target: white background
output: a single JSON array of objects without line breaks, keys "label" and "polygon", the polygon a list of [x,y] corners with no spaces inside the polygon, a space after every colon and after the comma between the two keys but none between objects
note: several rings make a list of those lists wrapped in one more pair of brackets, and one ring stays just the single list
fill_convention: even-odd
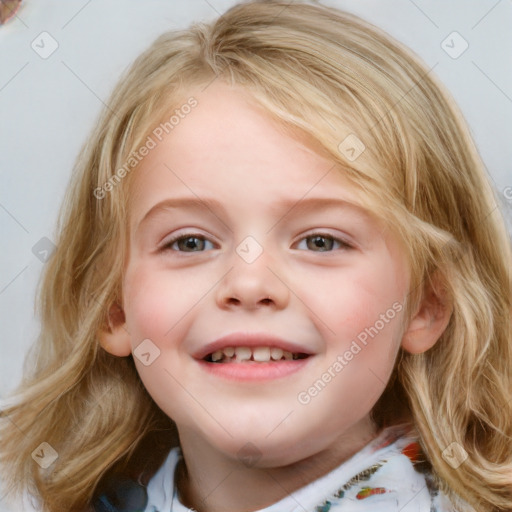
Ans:
[{"label": "white background", "polygon": [[[231,0],[66,0],[25,0],[17,16],[0,28],[0,221],[3,249],[0,253],[0,303],[2,334],[0,341],[0,399],[14,388],[20,378],[24,354],[35,338],[39,326],[33,312],[35,289],[43,264],[32,252],[33,246],[43,237],[54,239],[54,222],[76,156],[121,72],[163,31],[186,27],[191,21],[212,20],[236,2]],[[323,3],[354,12],[386,30],[419,54],[448,87],[463,111],[502,203],[503,211],[509,222],[512,217],[512,194],[504,193],[512,184],[512,30],[512,0],[331,0]],[[459,58],[452,59],[440,45],[453,31],[457,31],[470,46]],[[32,48],[44,37],[46,31],[58,44],[57,50],[45,60]],[[11,512],[0,496],[0,512]],[[454,39],[455,51],[461,42]]]}]

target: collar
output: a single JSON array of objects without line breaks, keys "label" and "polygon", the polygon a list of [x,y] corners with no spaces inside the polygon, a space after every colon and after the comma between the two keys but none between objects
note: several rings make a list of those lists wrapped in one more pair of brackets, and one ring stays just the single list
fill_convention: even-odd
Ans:
[{"label": "collar", "polygon": [[[421,451],[420,446],[410,427],[402,425],[385,429],[372,441],[352,457],[327,474],[259,512],[376,512],[454,512],[453,506],[437,487],[433,478],[428,470],[419,471],[425,458]],[[174,478],[177,465],[182,456],[180,448],[173,448],[164,463],[150,481],[147,487],[148,502],[143,512],[187,512],[191,511],[179,501]]]}]

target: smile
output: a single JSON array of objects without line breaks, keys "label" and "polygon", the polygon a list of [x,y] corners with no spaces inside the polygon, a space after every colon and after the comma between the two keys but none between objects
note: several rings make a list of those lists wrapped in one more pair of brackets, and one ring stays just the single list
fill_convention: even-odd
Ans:
[{"label": "smile", "polygon": [[309,356],[304,353],[293,353],[278,347],[258,346],[252,347],[238,346],[236,347],[227,347],[213,352],[207,355],[203,360],[212,363],[231,363],[254,362],[259,363],[303,359]]},{"label": "smile", "polygon": [[233,332],[200,347],[192,354],[202,369],[213,376],[240,382],[245,381],[260,382],[283,378],[298,372],[312,362],[314,354],[308,343],[280,338],[265,332]]}]

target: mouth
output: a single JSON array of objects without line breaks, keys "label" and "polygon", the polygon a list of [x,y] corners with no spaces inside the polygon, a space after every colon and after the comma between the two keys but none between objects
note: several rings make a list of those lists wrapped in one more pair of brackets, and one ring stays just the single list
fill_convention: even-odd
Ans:
[{"label": "mouth", "polygon": [[278,347],[260,346],[251,347],[245,346],[239,346],[235,347],[230,346],[210,352],[202,360],[209,363],[223,364],[244,363],[264,363],[304,359],[310,355],[303,352],[292,352]]},{"label": "mouth", "polygon": [[308,366],[314,355],[307,345],[279,338],[264,332],[234,332],[201,347],[192,355],[198,362],[201,368],[216,377],[234,380],[239,382],[246,381],[259,382],[283,378],[293,374]]}]

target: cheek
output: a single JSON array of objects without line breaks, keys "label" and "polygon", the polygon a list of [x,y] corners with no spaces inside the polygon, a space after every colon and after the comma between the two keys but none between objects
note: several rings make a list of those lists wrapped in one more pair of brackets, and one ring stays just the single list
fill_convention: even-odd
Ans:
[{"label": "cheek", "polygon": [[[179,282],[162,272],[158,272],[143,265],[135,266],[128,269],[125,278],[124,297],[125,303],[126,327],[130,335],[136,368],[145,387],[154,400],[168,416],[180,418],[180,410],[187,410],[187,402],[183,400],[181,388],[175,379],[183,380],[179,374],[174,375],[180,366],[180,352],[175,350],[169,351],[169,348],[176,348],[175,338],[180,336],[181,320],[190,308],[189,302],[184,296]],[[136,347],[147,338],[159,349],[159,353],[150,345],[147,350],[150,354],[151,361],[148,366],[138,359]],[[169,396],[174,398],[169,405]]]},{"label": "cheek", "polygon": [[337,382],[352,383],[358,387],[377,392],[387,380],[392,371],[400,343],[403,314],[403,302],[407,288],[405,275],[391,255],[382,257],[382,251],[377,258],[368,259],[346,270],[340,269],[334,279],[324,280],[324,293],[311,295],[313,311],[318,311],[319,325],[326,341],[327,359],[334,364],[338,356],[342,356],[343,369]]},{"label": "cheek", "polygon": [[365,268],[358,270],[352,269],[344,274],[340,272],[339,278],[326,280],[325,292],[311,296],[313,303],[311,309],[318,313],[319,318],[331,334],[327,337],[345,338],[353,338],[366,329],[382,331],[391,331],[390,327],[399,325],[403,303],[405,287],[395,278],[389,269],[379,273],[375,267],[371,271]]},{"label": "cheek", "polygon": [[132,337],[132,344],[136,345],[141,337],[153,339],[161,336],[164,328],[164,319],[167,319],[167,325],[170,320],[167,316],[167,300],[162,300],[163,296],[163,284],[154,278],[150,273],[146,272],[142,269],[137,269],[128,273],[125,280],[125,291],[124,298],[126,321],[127,328]]},{"label": "cheek", "polygon": [[[141,262],[128,268],[125,278],[125,287],[124,300],[127,328],[132,335],[142,336],[147,338],[154,339],[156,344],[168,334],[204,295],[206,290],[204,280],[200,281],[200,276],[185,271],[177,272],[171,272],[166,268],[159,269]],[[137,339],[132,339],[132,343],[137,343]]]},{"label": "cheek", "polygon": [[127,271],[125,279],[125,290],[124,299],[126,319],[126,326],[132,337],[132,345],[137,345],[141,339],[149,338],[157,345],[161,344],[168,333],[186,313],[190,308],[188,296],[193,295],[189,287],[184,287],[182,283],[183,279],[178,276],[172,277],[169,273],[164,271],[160,272],[141,264]]}]

